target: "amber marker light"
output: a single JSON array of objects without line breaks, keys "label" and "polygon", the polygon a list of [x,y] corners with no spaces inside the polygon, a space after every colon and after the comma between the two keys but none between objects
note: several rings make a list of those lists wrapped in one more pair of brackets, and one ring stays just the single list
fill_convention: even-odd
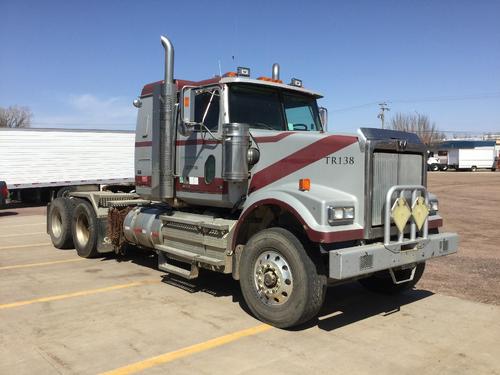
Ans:
[{"label": "amber marker light", "polygon": [[304,178],[306,179],[300,179],[299,182],[299,189],[302,191],[309,191],[311,186],[311,182],[309,178]]}]

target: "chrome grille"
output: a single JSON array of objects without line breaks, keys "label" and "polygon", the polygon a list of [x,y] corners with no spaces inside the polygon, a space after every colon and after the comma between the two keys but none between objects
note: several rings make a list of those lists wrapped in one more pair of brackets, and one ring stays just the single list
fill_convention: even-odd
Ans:
[{"label": "chrome grille", "polygon": [[390,187],[397,185],[418,185],[422,184],[422,155],[416,154],[404,154],[381,152],[374,152],[373,157],[373,173],[372,220],[372,226],[377,226],[383,224],[383,214],[385,201],[385,197]]}]

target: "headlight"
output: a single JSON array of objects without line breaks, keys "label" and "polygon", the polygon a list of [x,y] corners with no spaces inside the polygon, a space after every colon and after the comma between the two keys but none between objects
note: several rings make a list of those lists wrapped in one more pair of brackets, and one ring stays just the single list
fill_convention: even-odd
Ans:
[{"label": "headlight", "polygon": [[430,208],[430,214],[432,215],[436,214],[439,210],[438,200],[433,200],[429,202]]},{"label": "headlight", "polygon": [[352,224],[354,220],[354,207],[336,207],[328,206],[328,221],[330,225]]}]

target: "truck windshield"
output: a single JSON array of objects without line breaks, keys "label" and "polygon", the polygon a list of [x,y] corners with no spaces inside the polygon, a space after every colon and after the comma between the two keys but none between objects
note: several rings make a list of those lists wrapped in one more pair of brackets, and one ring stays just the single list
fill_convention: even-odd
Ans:
[{"label": "truck windshield", "polygon": [[281,131],[285,130],[302,131],[317,131],[321,129],[317,104],[315,98],[307,96],[272,88],[251,86],[252,85],[231,85],[229,99],[229,116],[231,122],[248,123],[250,127],[257,128]]}]

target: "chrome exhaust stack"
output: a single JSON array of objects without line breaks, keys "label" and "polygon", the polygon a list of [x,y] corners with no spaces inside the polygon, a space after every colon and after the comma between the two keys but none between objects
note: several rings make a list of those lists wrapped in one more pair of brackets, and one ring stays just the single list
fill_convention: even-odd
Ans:
[{"label": "chrome exhaust stack", "polygon": [[160,138],[161,142],[160,147],[160,192],[162,200],[166,200],[174,198],[174,179],[175,149],[174,145],[175,133],[174,110],[176,99],[176,86],[174,82],[174,49],[170,40],[166,36],[161,36],[161,43],[165,51],[165,61],[164,82],[161,95],[162,97],[160,121]]},{"label": "chrome exhaust stack", "polygon": [[280,67],[278,63],[274,63],[272,67],[272,79],[275,80],[279,80],[280,74]]}]

